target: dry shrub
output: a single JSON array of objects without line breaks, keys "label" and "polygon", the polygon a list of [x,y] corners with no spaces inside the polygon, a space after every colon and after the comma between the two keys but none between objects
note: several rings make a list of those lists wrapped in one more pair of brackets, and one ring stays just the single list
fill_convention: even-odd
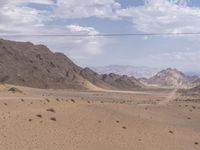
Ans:
[{"label": "dry shrub", "polygon": [[56,111],[52,108],[48,109],[45,110],[51,112],[55,113]]}]

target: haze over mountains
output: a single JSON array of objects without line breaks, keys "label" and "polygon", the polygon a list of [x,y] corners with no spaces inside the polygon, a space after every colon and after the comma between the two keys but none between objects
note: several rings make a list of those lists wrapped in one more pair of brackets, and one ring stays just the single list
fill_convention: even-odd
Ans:
[{"label": "haze over mountains", "polygon": [[141,78],[146,77],[144,78],[149,78],[153,76],[162,69],[157,68],[145,67],[141,67],[126,65],[128,66],[118,65],[108,65],[110,66],[95,67],[91,67],[92,69],[101,74],[106,74],[113,73],[121,75],[124,75],[133,76],[137,78]]},{"label": "haze over mountains", "polygon": [[133,76],[139,78],[139,80],[146,84],[157,85],[163,87],[176,87],[180,86],[187,87],[189,86],[190,87],[194,86],[199,85],[200,81],[199,77],[195,75],[189,75],[185,74],[180,71],[176,69],[168,68],[161,71],[157,68],[141,67],[128,66],[110,65],[112,66],[100,67],[93,67],[93,69],[100,73],[109,73],[111,72],[119,74],[125,74],[129,76]]},{"label": "haze over mountains", "polygon": [[[89,67],[100,74],[106,74],[113,73],[121,75],[124,75],[133,76],[137,78],[148,78],[152,77],[158,73],[158,72],[162,70],[161,68],[157,68],[144,66],[143,67],[138,66],[124,65],[110,65],[106,66],[94,67]],[[190,76],[200,76],[200,73],[198,72],[184,72],[185,75]]]}]

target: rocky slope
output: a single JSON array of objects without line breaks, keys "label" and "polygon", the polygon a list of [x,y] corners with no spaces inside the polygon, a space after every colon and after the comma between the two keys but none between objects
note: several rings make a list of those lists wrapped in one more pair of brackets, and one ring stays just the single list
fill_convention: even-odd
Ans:
[{"label": "rocky slope", "polygon": [[192,84],[192,82],[193,82],[199,78],[196,76],[187,76],[181,72],[176,69],[173,69],[169,68],[165,70],[163,70],[151,78],[145,81],[149,84],[154,84],[162,86],[168,86],[173,87],[188,86]]},{"label": "rocky slope", "polygon": [[200,84],[200,78],[197,79],[192,82],[194,86],[199,86]]},{"label": "rocky slope", "polygon": [[93,84],[104,89],[116,89],[116,88],[109,84],[108,84],[101,79],[101,75],[100,75],[89,68],[85,68],[80,71],[80,75],[82,76]]},{"label": "rocky slope", "polygon": [[189,91],[193,92],[197,92],[200,93],[200,85],[198,86],[197,86],[193,88],[189,89]]},{"label": "rocky slope", "polygon": [[113,87],[117,87],[116,88],[121,90],[126,89],[128,90],[129,88],[132,89],[139,89],[144,86],[143,85],[143,84],[139,82],[136,78],[132,77],[128,77],[127,75],[119,75],[112,73],[111,74],[107,74],[101,75],[101,79],[105,82],[113,86]]},{"label": "rocky slope", "polygon": [[31,87],[44,88],[69,88],[82,89],[86,87],[86,81],[83,77],[79,75],[81,68],[76,65],[68,58],[64,54],[51,52],[46,46],[42,45],[34,45],[28,42],[16,42],[4,40],[0,40],[0,83],[6,83],[27,86]]},{"label": "rocky slope", "polygon": [[42,45],[35,45],[29,42],[15,42],[1,39],[0,42],[0,83],[5,83],[26,86],[40,88],[59,88],[82,89],[87,89],[90,87],[95,87],[95,86],[106,89],[114,89],[131,90],[137,88],[139,84],[134,83],[139,81],[131,79],[131,82],[126,82],[129,80],[128,77],[124,78],[123,76],[118,76],[119,80],[114,79],[113,80],[111,76],[112,82],[108,82],[103,80],[101,75],[100,75],[88,68],[83,69],[72,62],[68,57],[61,53],[54,53],[49,50],[46,46]]}]

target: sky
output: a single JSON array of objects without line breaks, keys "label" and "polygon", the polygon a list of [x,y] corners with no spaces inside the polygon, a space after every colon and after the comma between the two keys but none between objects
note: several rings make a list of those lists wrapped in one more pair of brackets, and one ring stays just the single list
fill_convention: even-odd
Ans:
[{"label": "sky", "polygon": [[[63,52],[76,63],[81,66],[103,66],[116,64],[117,65],[124,65],[143,66],[161,68],[166,68],[170,67],[178,69],[185,72],[200,72],[200,35],[178,35],[168,36],[165,35],[155,36],[99,37],[93,36],[99,34],[122,33],[177,33],[200,32],[200,0],[86,0],[5,0],[0,0],[0,38],[21,41],[30,41],[36,44],[46,44],[53,52]],[[45,36],[40,37],[32,36],[17,36],[20,35],[36,35],[38,34],[50,35],[67,34],[73,35],[82,34],[91,35],[88,37],[73,37]]]}]

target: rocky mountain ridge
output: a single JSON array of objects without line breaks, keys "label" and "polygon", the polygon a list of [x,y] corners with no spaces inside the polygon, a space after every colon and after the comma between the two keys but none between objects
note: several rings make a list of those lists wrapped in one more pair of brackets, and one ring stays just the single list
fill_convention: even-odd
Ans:
[{"label": "rocky mountain ridge", "polygon": [[[88,68],[84,69],[73,63],[68,57],[61,53],[54,53],[49,50],[46,46],[42,45],[35,45],[29,42],[17,42],[6,40],[0,39],[0,83],[5,83],[25,86],[39,88],[56,88],[83,89],[88,89],[91,87],[97,87],[105,89],[127,90],[131,90],[141,88],[138,80],[132,80],[132,78],[116,75],[115,77],[111,77],[108,83],[102,76]],[[131,82],[127,82],[127,80],[131,80]],[[120,88],[120,84],[122,85]]]}]

